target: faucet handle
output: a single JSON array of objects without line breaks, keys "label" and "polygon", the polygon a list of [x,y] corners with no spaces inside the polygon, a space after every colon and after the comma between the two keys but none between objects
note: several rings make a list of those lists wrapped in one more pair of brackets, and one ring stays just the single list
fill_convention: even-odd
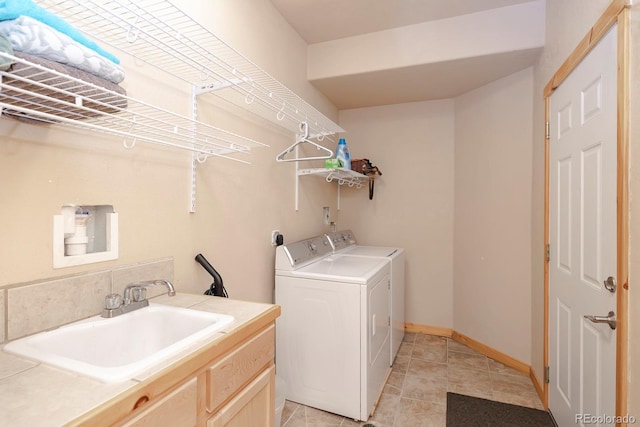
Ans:
[{"label": "faucet handle", "polygon": [[131,291],[132,297],[132,301],[135,302],[139,302],[145,300],[147,295],[147,291],[146,287],[140,286],[138,287],[134,287]]},{"label": "faucet handle", "polygon": [[122,304],[122,299],[121,295],[117,294],[109,294],[105,296],[105,308],[110,310],[119,308]]}]

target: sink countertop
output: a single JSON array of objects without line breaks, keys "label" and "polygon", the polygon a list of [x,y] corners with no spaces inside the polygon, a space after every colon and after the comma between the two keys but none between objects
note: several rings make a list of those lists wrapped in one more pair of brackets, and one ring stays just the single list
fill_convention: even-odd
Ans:
[{"label": "sink countertop", "polygon": [[274,305],[234,300],[203,295],[177,293],[175,297],[161,296],[150,300],[151,304],[156,303],[232,315],[234,320],[210,337],[195,344],[181,353],[128,381],[117,383],[104,383],[81,375],[26,359],[0,351],[0,425],[19,427],[49,426],[58,427],[70,422],[134,387],[187,356],[212,343],[224,340],[227,335],[250,323],[254,319],[272,309]]}]

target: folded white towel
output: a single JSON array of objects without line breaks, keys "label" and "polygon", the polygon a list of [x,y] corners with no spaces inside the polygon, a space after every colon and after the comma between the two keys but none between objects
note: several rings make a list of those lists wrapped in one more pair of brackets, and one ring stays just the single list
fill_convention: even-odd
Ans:
[{"label": "folded white towel", "polygon": [[68,36],[41,22],[27,16],[21,16],[14,20],[0,21],[0,30],[9,40],[14,50],[37,56],[77,68],[117,84],[124,80],[124,70],[119,66],[93,50],[75,41]]}]

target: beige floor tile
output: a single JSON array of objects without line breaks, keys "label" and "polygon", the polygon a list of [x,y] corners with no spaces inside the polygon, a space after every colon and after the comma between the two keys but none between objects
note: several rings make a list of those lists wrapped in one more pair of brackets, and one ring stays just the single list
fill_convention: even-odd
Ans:
[{"label": "beige floor tile", "polygon": [[426,377],[446,383],[447,377],[447,364],[427,361],[419,359],[412,358],[409,363],[406,373],[409,375]]},{"label": "beige floor tile", "polygon": [[448,378],[447,387],[448,391],[477,397],[490,398],[492,397],[492,387],[491,378],[488,371],[483,371],[452,366],[448,366]]},{"label": "beige floor tile", "polygon": [[373,414],[368,421],[368,422],[378,426],[390,427],[394,425],[394,420],[397,414],[400,400],[401,399],[399,395],[392,395],[385,393],[383,393]]},{"label": "beige floor tile", "polygon": [[416,337],[418,334],[414,332],[405,332],[405,334],[403,338],[403,342],[405,342],[413,344],[415,341]]},{"label": "beige floor tile", "polygon": [[307,427],[306,416],[306,407],[299,405],[287,420],[285,423],[283,418],[284,425],[283,423],[283,427]]},{"label": "beige floor tile", "polygon": [[342,421],[341,427],[359,427],[366,423],[363,422],[357,421],[356,421],[346,418]]},{"label": "beige floor tile", "polygon": [[492,390],[497,392],[504,393],[518,394],[529,393],[536,393],[535,389],[531,381],[528,377],[524,376],[507,375],[501,374],[491,373]]},{"label": "beige floor tile", "polygon": [[409,365],[409,363],[411,359],[408,357],[403,357],[397,356],[395,359],[394,364],[393,362],[392,372],[401,374],[405,374]]},{"label": "beige floor tile", "polygon": [[446,404],[447,382],[438,378],[407,375],[402,390],[402,397],[407,398],[427,401],[435,403]]},{"label": "beige floor tile", "polygon": [[448,345],[448,350],[451,351],[455,351],[480,355],[482,354],[468,347],[467,346],[452,339],[448,339],[447,341]]},{"label": "beige floor tile", "polygon": [[389,377],[383,391],[383,393],[394,395],[401,395],[405,375],[392,372]]},{"label": "beige floor tile", "polygon": [[520,372],[513,368],[507,366],[493,359],[488,358],[489,370],[498,374],[503,374],[523,376],[529,377],[525,374]]},{"label": "beige floor tile", "polygon": [[394,426],[403,427],[445,427],[446,423],[446,405],[424,401],[402,398],[399,404],[398,412],[396,417]]},{"label": "beige floor tile", "polygon": [[421,344],[419,345],[428,344],[442,344],[446,345],[447,343],[448,338],[433,335],[417,334],[415,340],[415,344]]},{"label": "beige floor tile", "polygon": [[284,405],[282,413],[281,418],[282,425],[284,425],[289,419],[293,414],[298,407],[300,407],[300,404],[291,401],[285,400],[285,405]]},{"label": "beige floor tile", "polygon": [[413,347],[411,357],[435,362],[446,363],[447,361],[447,346],[446,341],[438,341],[430,343],[420,343],[416,342]]},{"label": "beige floor tile", "polygon": [[410,357],[412,356],[412,352],[414,345],[413,343],[403,342],[401,344],[397,354],[397,357]]},{"label": "beige floor tile", "polygon": [[488,372],[489,368],[488,364],[487,357],[483,355],[467,353],[455,351],[448,351],[448,356],[447,361],[449,366],[453,366],[479,370],[486,371]]},{"label": "beige floor tile", "polygon": [[340,426],[345,417],[310,407],[306,407],[306,416],[307,426]]}]

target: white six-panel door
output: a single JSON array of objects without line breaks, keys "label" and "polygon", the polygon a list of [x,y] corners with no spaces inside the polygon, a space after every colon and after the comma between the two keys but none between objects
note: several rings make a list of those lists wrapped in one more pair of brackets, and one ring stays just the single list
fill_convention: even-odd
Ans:
[{"label": "white six-panel door", "polygon": [[616,309],[616,294],[604,288],[604,280],[616,274],[616,183],[617,123],[616,119],[617,97],[617,26],[614,26],[552,94],[549,103],[550,136],[549,147],[549,235],[550,251],[549,274],[549,363],[550,367],[549,408],[560,427],[582,425],[587,416],[615,415],[615,388],[616,334],[607,323],[592,323],[585,315],[605,316]]}]

